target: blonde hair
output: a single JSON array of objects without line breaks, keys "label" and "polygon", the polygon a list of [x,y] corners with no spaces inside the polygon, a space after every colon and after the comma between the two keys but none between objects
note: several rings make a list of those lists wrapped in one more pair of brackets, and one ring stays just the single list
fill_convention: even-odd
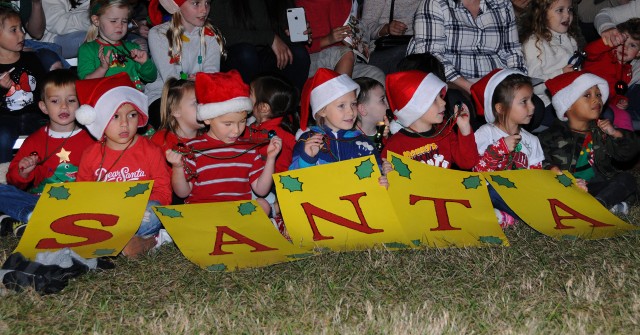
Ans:
[{"label": "blonde hair", "polygon": [[[180,59],[182,51],[182,45],[183,41],[182,38],[184,31],[183,18],[180,11],[178,11],[172,15],[166,35],[169,44],[168,55],[170,59]],[[217,41],[220,47],[222,57],[226,57],[225,41],[220,31],[211,24],[207,18],[207,20],[201,30],[200,35],[200,39],[201,55],[204,59],[206,55],[205,30],[209,29],[214,32]]]},{"label": "blonde hair", "polygon": [[[129,17],[131,14],[131,6],[128,0],[91,0],[90,5],[90,9],[89,14],[91,20],[91,16],[95,15],[99,17],[105,13],[107,9],[112,8],[110,7],[124,8],[126,7],[129,11]],[[90,25],[87,31],[85,42],[90,42],[95,40],[99,35],[99,27],[90,20]]]},{"label": "blonde hair", "polygon": [[177,79],[172,77],[167,80],[164,85],[161,97],[160,108],[160,115],[161,121],[159,130],[165,129],[175,133],[178,127],[178,123],[172,113],[178,106],[185,95],[185,92],[190,90],[195,91],[195,84],[192,80]]}]

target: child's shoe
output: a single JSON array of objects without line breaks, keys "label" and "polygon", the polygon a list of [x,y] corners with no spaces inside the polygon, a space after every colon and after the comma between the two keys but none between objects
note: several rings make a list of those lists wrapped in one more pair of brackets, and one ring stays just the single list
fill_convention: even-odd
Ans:
[{"label": "child's shoe", "polygon": [[629,207],[628,203],[623,201],[623,202],[618,203],[613,206],[609,209],[611,213],[613,213],[615,215],[628,215],[629,211]]},{"label": "child's shoe", "polygon": [[0,215],[0,236],[8,236],[12,234],[17,237],[21,237],[27,225],[23,223],[12,218],[7,215]]},{"label": "child's shoe", "polygon": [[152,251],[155,251],[159,249],[162,245],[167,244],[173,243],[173,241],[171,237],[166,230],[167,229],[160,229],[158,234],[154,235],[156,243],[154,247],[153,246]]},{"label": "child's shoe", "polygon": [[276,229],[278,230],[281,235],[291,242],[291,239],[289,235],[286,227],[283,220],[281,213],[277,213],[271,220]]},{"label": "child's shoe", "polygon": [[516,221],[515,218],[505,212],[499,210],[494,208],[494,211],[499,223],[502,228],[506,228],[515,225]]}]

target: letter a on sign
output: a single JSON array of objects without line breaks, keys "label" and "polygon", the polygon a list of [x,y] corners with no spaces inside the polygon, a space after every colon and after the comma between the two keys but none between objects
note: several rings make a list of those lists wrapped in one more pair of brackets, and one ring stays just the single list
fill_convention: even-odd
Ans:
[{"label": "letter a on sign", "polygon": [[140,226],[154,181],[141,181],[139,182],[116,182],[112,183],[96,182],[79,182],[49,185],[45,187],[25,231],[15,251],[20,252],[29,259],[34,259],[38,252],[53,251],[67,247],[72,249],[83,257],[88,258],[117,255],[130,239]]}]

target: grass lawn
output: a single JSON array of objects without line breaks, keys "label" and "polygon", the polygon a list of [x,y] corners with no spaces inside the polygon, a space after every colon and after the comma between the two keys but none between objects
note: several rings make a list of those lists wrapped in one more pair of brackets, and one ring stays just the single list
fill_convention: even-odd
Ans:
[{"label": "grass lawn", "polygon": [[[40,296],[32,291],[17,293],[0,289],[0,334],[110,334],[309,333],[352,334],[531,333],[638,333],[640,320],[640,234],[598,241],[558,241],[542,235],[522,223],[506,231],[512,247],[411,250],[395,252],[380,250],[346,253],[329,253],[301,261],[230,273],[212,273],[202,270],[184,258],[175,246],[164,246],[158,253],[135,260],[116,257],[116,269],[92,272],[71,281],[68,287],[56,295]],[[4,262],[17,243],[15,238],[0,239],[0,262]],[[626,219],[635,224],[640,223],[640,207],[635,207]]]}]

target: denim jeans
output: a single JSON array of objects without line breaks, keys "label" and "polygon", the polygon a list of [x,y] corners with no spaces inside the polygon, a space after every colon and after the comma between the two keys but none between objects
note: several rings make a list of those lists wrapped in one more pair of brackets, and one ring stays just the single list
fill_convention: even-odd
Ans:
[{"label": "denim jeans", "polygon": [[62,56],[65,58],[74,58],[78,56],[78,50],[81,44],[83,44],[86,37],[87,31],[79,31],[61,35],[59,35],[54,38],[54,43],[60,45],[62,50]]},{"label": "denim jeans", "polygon": [[62,54],[62,48],[58,45],[54,43],[44,42],[30,39],[25,41],[25,48],[33,49],[41,60],[43,66],[48,73],[49,67],[54,63],[49,60],[43,60],[43,55],[47,55],[44,57],[50,57],[53,53],[62,64],[65,69],[70,68],[70,64],[66,61]]},{"label": "denim jeans", "polygon": [[39,196],[21,190],[11,185],[0,184],[0,212],[4,213],[14,219],[22,222],[27,223],[34,209],[39,198]]},{"label": "denim jeans", "polygon": [[147,204],[144,215],[139,228],[135,235],[143,237],[154,235],[158,233],[161,227],[161,222],[153,210],[153,206],[160,206],[159,202],[152,200],[150,200]]},{"label": "denim jeans", "polygon": [[[9,162],[13,156],[13,146],[20,135],[29,135],[47,123],[45,115],[39,111],[19,112],[7,112],[0,114],[0,163]],[[35,109],[37,105],[30,109]]]}]

